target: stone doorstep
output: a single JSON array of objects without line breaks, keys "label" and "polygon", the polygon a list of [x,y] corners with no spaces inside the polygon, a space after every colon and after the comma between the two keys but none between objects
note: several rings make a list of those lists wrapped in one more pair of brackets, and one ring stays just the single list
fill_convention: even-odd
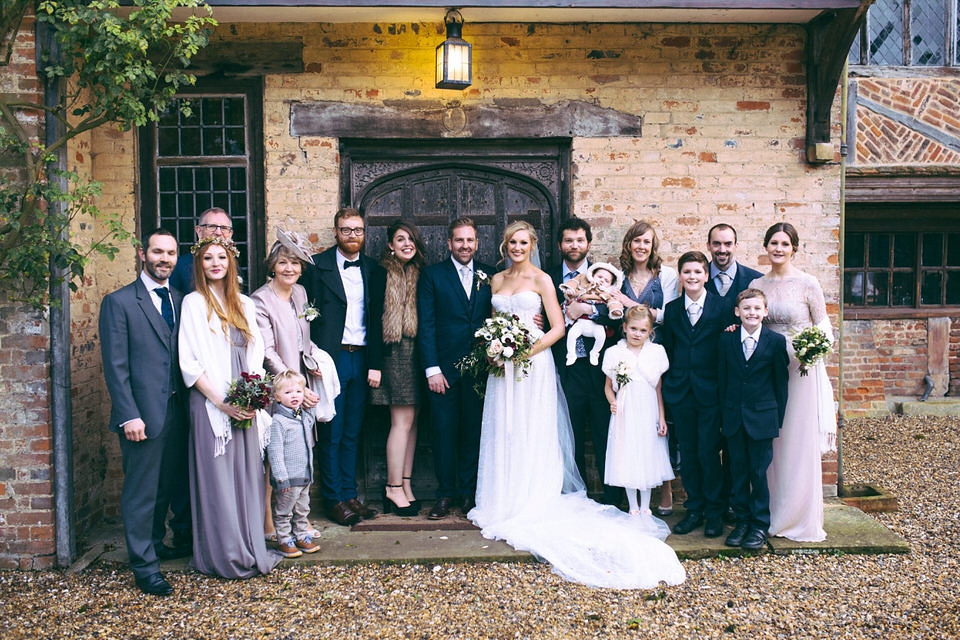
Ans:
[{"label": "stone doorstep", "polygon": [[840,499],[847,505],[868,513],[891,512],[897,511],[899,507],[897,498],[890,492],[876,485],[857,483],[858,484],[845,485],[840,493]]},{"label": "stone doorstep", "polygon": [[[284,563],[348,565],[360,563],[423,564],[458,562],[503,562],[534,561],[532,554],[514,550],[504,542],[484,539],[477,529],[406,531],[385,530],[356,532],[323,520],[317,523],[321,532],[319,552],[284,561]],[[681,559],[697,559],[723,556],[748,556],[762,553],[787,554],[862,554],[909,553],[910,545],[907,541],[861,510],[845,504],[839,499],[827,499],[825,503],[824,517],[827,540],[820,542],[796,542],[778,538],[771,539],[765,551],[753,552],[724,546],[723,542],[732,527],[726,525],[723,537],[708,539],[703,537],[702,529],[683,536],[671,535],[666,541]],[[101,531],[92,544],[105,543],[108,550],[99,557],[102,561],[124,565],[127,561],[121,528],[116,525]],[[189,570],[188,558],[162,562],[164,571]],[[672,526],[684,516],[683,509],[676,509],[673,515],[663,519]]]},{"label": "stone doorstep", "polygon": [[896,412],[903,415],[920,416],[960,417],[960,399],[942,397],[940,398],[930,398],[925,402],[921,402],[914,400],[900,402],[896,403]]}]

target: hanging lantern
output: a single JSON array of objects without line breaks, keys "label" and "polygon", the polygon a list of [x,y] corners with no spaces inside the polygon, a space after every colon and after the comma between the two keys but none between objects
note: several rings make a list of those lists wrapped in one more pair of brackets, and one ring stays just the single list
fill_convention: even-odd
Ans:
[{"label": "hanging lantern", "polygon": [[472,82],[472,45],[462,39],[463,18],[459,11],[452,9],[447,12],[444,19],[446,30],[446,39],[436,49],[436,88],[443,89],[464,89],[470,86]]}]

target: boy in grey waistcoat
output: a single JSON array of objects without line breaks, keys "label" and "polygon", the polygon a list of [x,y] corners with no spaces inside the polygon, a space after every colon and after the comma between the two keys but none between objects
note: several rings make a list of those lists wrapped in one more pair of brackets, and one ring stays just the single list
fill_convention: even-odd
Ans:
[{"label": "boy in grey waistcoat", "polygon": [[303,407],[305,377],[291,369],[277,374],[274,378],[274,394],[276,402],[267,453],[270,465],[270,482],[274,489],[275,501],[273,517],[277,535],[279,553],[289,558],[319,551],[319,545],[309,536],[312,529],[308,521],[310,506],[310,488],[313,477],[312,458],[314,415]]}]

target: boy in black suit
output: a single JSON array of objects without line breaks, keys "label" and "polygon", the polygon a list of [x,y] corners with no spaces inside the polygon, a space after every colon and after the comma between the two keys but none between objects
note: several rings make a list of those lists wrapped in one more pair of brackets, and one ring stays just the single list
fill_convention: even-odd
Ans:
[{"label": "boy in black suit", "polygon": [[731,503],[737,518],[737,524],[725,541],[726,546],[759,549],[765,545],[770,521],[769,494],[766,478],[767,469],[772,459],[772,441],[778,434],[783,420],[787,397],[788,375],[788,358],[785,339],[781,334],[762,327],[762,320],[767,314],[765,295],[759,289],[749,288],[737,295],[735,313],[742,323],[739,330],[721,335],[718,357],[718,382],[722,405],[722,431],[730,454],[732,487]]},{"label": "boy in black suit", "polygon": [[717,380],[717,347],[720,334],[734,319],[723,299],[704,289],[710,268],[705,255],[697,250],[682,254],[678,262],[679,278],[684,294],[666,305],[663,324],[659,332],[670,362],[670,368],[662,379],[662,392],[667,411],[676,430],[682,463],[682,481],[688,497],[685,505],[688,515],[673,528],[674,533],[687,534],[705,523],[704,537],[717,537],[723,534],[722,514],[726,507],[726,499],[723,493],[720,457],[721,437]]}]

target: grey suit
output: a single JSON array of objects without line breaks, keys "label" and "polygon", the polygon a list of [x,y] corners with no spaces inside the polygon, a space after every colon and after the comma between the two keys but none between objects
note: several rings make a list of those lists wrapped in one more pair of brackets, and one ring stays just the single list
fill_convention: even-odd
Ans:
[{"label": "grey suit", "polygon": [[[99,320],[99,328],[104,375],[112,402],[110,429],[118,433],[123,460],[124,478],[121,500],[122,516],[131,566],[137,578],[144,578],[158,571],[157,549],[165,535],[165,523],[168,507],[172,508],[174,516],[171,522],[175,546],[188,545],[192,539],[186,464],[186,444],[189,425],[185,411],[185,394],[177,353],[177,325],[171,330],[158,312],[144,283],[139,279],[106,296],[102,302]],[[132,442],[125,437],[121,425],[139,417],[146,425],[146,440]],[[182,296],[176,290],[171,290],[175,317],[179,323]]]}]

